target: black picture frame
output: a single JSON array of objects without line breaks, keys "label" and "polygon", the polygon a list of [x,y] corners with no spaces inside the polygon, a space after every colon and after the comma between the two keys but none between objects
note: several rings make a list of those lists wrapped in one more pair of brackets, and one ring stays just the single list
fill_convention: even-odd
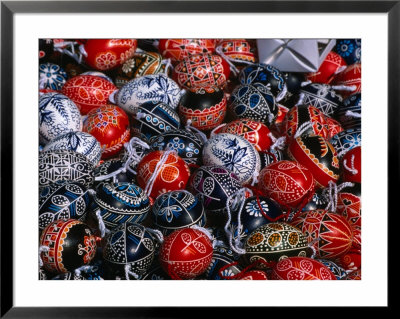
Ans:
[{"label": "black picture frame", "polygon": [[[127,307],[120,308],[106,307],[39,307],[31,308],[13,307],[13,247],[10,240],[13,236],[13,201],[9,199],[13,197],[13,112],[13,17],[15,13],[111,13],[144,12],[174,13],[189,12],[210,12],[214,13],[233,12],[255,13],[257,12],[276,13],[388,13],[388,106],[389,110],[388,125],[388,205],[389,210],[397,210],[394,205],[397,194],[395,186],[399,180],[399,135],[400,85],[400,59],[400,1],[1,1],[1,179],[0,247],[1,255],[0,273],[1,297],[1,317],[8,318],[147,318],[161,318],[190,317],[187,307],[159,307],[151,308],[139,307],[135,308]],[[206,310],[214,316],[223,316],[232,311],[237,315],[249,311],[243,307],[240,312],[222,307]],[[310,311],[308,308],[290,307],[298,313]],[[391,302],[389,297],[388,306],[377,310],[389,310]],[[393,220],[389,214],[388,219]],[[388,225],[394,226],[389,221]]]}]

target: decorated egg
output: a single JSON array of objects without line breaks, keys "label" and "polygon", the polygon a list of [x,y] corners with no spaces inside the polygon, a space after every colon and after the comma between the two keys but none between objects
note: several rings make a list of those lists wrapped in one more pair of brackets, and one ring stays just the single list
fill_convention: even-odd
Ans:
[{"label": "decorated egg", "polygon": [[269,89],[259,84],[243,84],[236,87],[232,92],[230,99],[229,111],[237,118],[248,119],[264,123],[268,126],[274,123],[275,120],[278,113],[278,108],[273,95]]},{"label": "decorated egg", "polygon": [[181,87],[191,90],[202,87],[214,87],[214,86],[222,88],[226,86],[230,73],[230,66],[220,55],[204,53],[192,55],[185,58],[174,67],[173,78]]},{"label": "decorated egg", "polygon": [[152,151],[143,157],[137,167],[137,181],[139,186],[143,189],[151,189],[150,196],[154,198],[161,194],[171,191],[185,189],[190,176],[190,171],[188,166],[185,161],[178,156],[174,151]]},{"label": "decorated egg", "polygon": [[315,182],[312,173],[304,166],[294,161],[283,160],[269,165],[260,171],[258,187],[263,193],[285,207],[296,208],[307,203],[314,194]]},{"label": "decorated egg", "polygon": [[216,43],[216,39],[160,39],[158,45],[159,52],[166,58],[169,58],[173,61],[181,61],[186,58],[192,55],[204,53],[212,53],[215,51]]},{"label": "decorated egg", "polygon": [[242,69],[239,75],[239,80],[242,85],[259,83],[263,85],[269,89],[275,97],[279,100],[285,95],[287,89],[283,75],[279,70],[271,65],[260,63],[255,63],[257,64],[252,64]]},{"label": "decorated egg", "polygon": [[120,88],[133,79],[142,76],[156,74],[165,72],[165,64],[160,54],[156,52],[149,52],[144,51],[140,52],[137,52],[129,59],[125,61],[123,65],[118,67],[116,71],[117,74],[115,78],[116,87]]},{"label": "decorated egg", "polygon": [[128,59],[132,57],[137,47],[137,39],[88,39],[83,45],[83,50],[84,62],[91,68],[102,71],[112,69],[123,63]]},{"label": "decorated egg", "polygon": [[352,249],[350,251],[342,255],[338,258],[338,263],[348,272],[353,272],[361,269],[361,255],[360,251]]},{"label": "decorated egg", "polygon": [[152,218],[154,226],[161,231],[164,235],[168,235],[174,231],[185,227],[189,227],[193,225],[197,225],[203,227],[205,224],[205,215],[202,201],[186,190],[179,190],[165,193],[158,196],[152,207]]},{"label": "decorated egg", "polygon": [[[261,226],[274,222],[282,222],[286,218],[278,203],[265,196],[251,196],[253,197],[246,198],[244,202],[243,209],[238,213],[233,213],[231,224],[231,232],[234,238],[238,238],[242,241],[255,230]],[[240,228],[239,230],[238,220],[240,214]]]},{"label": "decorated egg", "polygon": [[66,72],[59,65],[51,63],[44,63],[39,65],[39,89],[50,89],[60,91],[63,86],[67,80],[68,77]]},{"label": "decorated egg", "polygon": [[342,159],[345,154],[353,148],[361,146],[361,128],[359,129],[347,129],[334,135],[329,141],[335,149],[337,153],[339,159]]},{"label": "decorated egg", "polygon": [[353,186],[348,186],[340,190],[337,195],[337,203],[336,212],[346,218],[349,223],[354,226],[361,227],[361,183],[353,183]]},{"label": "decorated egg", "polygon": [[99,162],[101,157],[102,151],[100,144],[95,137],[85,132],[75,131],[77,132],[70,132],[59,136],[54,139],[48,143],[44,146],[43,151],[58,150],[71,150],[86,156],[95,167]]},{"label": "decorated egg", "polygon": [[345,154],[341,160],[342,173],[342,177],[343,181],[348,182],[362,183],[361,182],[361,145],[350,150]]},{"label": "decorated egg", "polygon": [[298,105],[290,109],[285,118],[282,127],[282,129],[289,142],[297,135],[308,134],[313,134],[321,136],[325,138],[329,138],[329,127],[326,118],[327,118],[320,110],[313,106],[309,105]]},{"label": "decorated egg", "polygon": [[334,51],[338,53],[346,62],[349,66],[355,63],[360,63],[361,61],[361,39],[339,39],[337,40],[336,41],[336,46],[334,47]]},{"label": "decorated egg", "polygon": [[159,255],[160,262],[162,267],[169,275],[173,279],[191,279],[200,275],[206,271],[210,264],[213,256],[213,248],[210,240],[205,233],[199,230],[190,228],[184,228],[173,232],[165,238],[160,248]]},{"label": "decorated egg", "polygon": [[144,191],[135,184],[123,182],[117,183],[103,183],[98,186],[94,197],[94,201],[96,208],[100,209],[100,215],[106,227],[112,229],[118,225],[124,223],[140,223],[146,218],[150,209],[150,202],[148,197]]},{"label": "decorated egg", "polygon": [[283,259],[296,256],[305,257],[311,256],[312,252],[311,248],[308,247],[308,243],[306,238],[300,230],[286,223],[281,222],[279,223],[271,223],[261,226],[252,232],[247,238],[245,242],[245,256],[250,264],[260,261],[264,262],[256,266],[257,269],[264,269],[272,267],[276,263]]},{"label": "decorated egg", "polygon": [[39,186],[42,187],[60,181],[71,181],[80,183],[89,188],[93,185],[94,179],[94,165],[88,160],[86,156],[76,152],[68,150],[55,150],[53,151],[43,151],[39,153]]},{"label": "decorated egg", "polygon": [[289,109],[296,105],[299,99],[299,92],[302,86],[302,85],[306,80],[305,75],[304,73],[294,72],[282,72],[283,77],[284,77],[287,89],[287,92],[279,102],[280,103]]},{"label": "decorated egg", "polygon": [[241,187],[239,179],[233,172],[222,166],[212,165],[214,166],[201,166],[191,175],[188,187],[191,192],[195,195],[200,194],[204,198],[203,202],[205,209],[219,215],[218,213],[225,211],[228,197],[237,192]]},{"label": "decorated egg", "polygon": [[133,135],[138,137],[147,142],[149,142],[152,137],[176,129],[180,129],[180,119],[178,113],[174,111],[171,107],[166,104],[162,102],[151,102],[151,101],[140,105],[138,108],[138,114],[133,118],[132,125],[132,129]]},{"label": "decorated egg", "polygon": [[269,151],[260,151],[259,154],[261,163],[260,170],[269,165],[273,163],[275,163],[279,161],[284,160],[284,156],[285,157],[283,152],[277,149],[272,150],[271,148]]},{"label": "decorated egg", "polygon": [[128,116],[122,109],[114,105],[108,104],[92,110],[88,113],[86,118],[83,123],[83,131],[89,133],[97,139],[101,145],[102,149],[101,159],[106,159],[110,158],[118,154],[123,148],[125,143],[129,142],[130,136],[130,125]]},{"label": "decorated egg", "polygon": [[225,117],[227,106],[227,100],[226,95],[223,90],[222,90],[217,87],[209,87],[207,88],[198,88],[186,92],[183,96],[179,104],[179,114],[184,122],[185,124],[190,120],[192,126],[200,130],[205,131],[213,129],[222,123]]},{"label": "decorated egg", "polygon": [[302,87],[299,92],[300,94],[301,104],[310,105],[315,107],[321,111],[325,115],[331,117],[341,105],[343,101],[342,96],[338,95],[332,87],[328,85],[317,83],[312,83]]},{"label": "decorated egg", "polygon": [[236,262],[238,260],[239,256],[229,249],[224,247],[215,247],[213,253],[212,260],[204,273],[200,277],[200,279],[213,280],[223,280],[229,277],[235,278],[235,276],[239,275],[243,268]]},{"label": "decorated egg", "polygon": [[244,273],[240,276],[239,280],[268,280],[268,276],[267,275],[264,271],[258,270],[251,270]]},{"label": "decorated egg", "polygon": [[327,115],[326,120],[328,126],[329,138],[331,138],[335,135],[343,131],[343,129],[340,123],[334,119],[330,117],[329,118]]},{"label": "decorated egg", "polygon": [[334,148],[327,140],[320,136],[316,135],[303,135],[298,137],[291,142],[288,148],[288,154],[292,159],[297,161],[308,169],[314,177],[317,186],[322,187],[327,187],[330,181],[335,182],[339,179],[340,170],[339,169],[339,161],[336,150]]},{"label": "decorated egg", "polygon": [[40,61],[45,60],[47,60],[54,52],[54,46],[53,39],[39,39],[39,57]]},{"label": "decorated egg", "polygon": [[345,90],[337,89],[343,97],[346,98],[351,95],[361,92],[361,63],[355,63],[350,65],[342,72],[336,75],[334,79],[333,84],[339,86],[347,86],[349,87],[354,86],[354,88],[350,90]]},{"label": "decorated egg", "polygon": [[90,228],[84,223],[74,219],[69,219],[67,220],[57,220],[49,224],[42,232],[40,239],[40,246],[48,247],[48,249],[41,252],[41,257],[45,269],[54,273],[64,273],[72,271],[82,266],[87,265],[91,262],[95,255],[97,246],[96,241],[96,237],[92,235]]},{"label": "decorated egg", "polygon": [[98,71],[87,71],[80,74],[81,75],[88,75],[97,76],[103,78],[113,84],[114,84],[114,82],[109,76],[102,72]]},{"label": "decorated egg", "polygon": [[315,249],[317,258],[328,259],[334,259],[347,252],[351,249],[353,238],[353,232],[349,223],[344,217],[336,213],[325,210],[315,210],[301,213],[291,221],[291,224],[301,230],[306,237],[308,241]]},{"label": "decorated egg", "polygon": [[193,164],[201,164],[201,151],[203,146],[203,142],[196,134],[189,130],[178,129],[174,129],[163,133],[157,136],[153,136],[150,141],[150,147],[154,150],[166,150],[171,149],[176,151],[177,153],[188,165]]},{"label": "decorated egg", "polygon": [[153,262],[149,269],[141,278],[141,280],[171,280],[171,278],[164,270],[161,266],[159,261],[158,258],[154,258]]},{"label": "decorated egg", "polygon": [[257,151],[261,151],[268,150],[272,143],[272,141],[269,135],[271,133],[267,126],[260,122],[255,121],[246,119],[241,119],[228,123],[222,127],[219,133],[227,133],[237,135],[243,137],[254,146]]},{"label": "decorated egg", "polygon": [[343,101],[343,105],[336,111],[335,117],[341,124],[344,129],[361,129],[361,93],[356,93],[348,97]]},{"label": "decorated egg", "polygon": [[86,187],[80,183],[60,181],[40,188],[39,193],[39,231],[43,230],[47,225],[54,221],[61,219],[65,220],[70,219],[76,219],[81,221],[85,220],[88,207],[89,207],[90,197]]},{"label": "decorated egg", "polygon": [[152,235],[144,226],[134,223],[122,223],[110,231],[106,236],[103,251],[103,258],[106,264],[112,273],[125,279],[131,278],[131,274],[134,274],[133,277],[139,276],[145,274],[152,264],[156,250],[156,242]]},{"label": "decorated egg", "polygon": [[90,75],[77,75],[77,76],[70,78],[64,85],[62,89],[62,93],[71,99],[78,107],[82,115],[86,115],[90,111],[97,108],[108,104],[108,100],[111,93],[112,93],[117,89],[115,85],[102,77]]},{"label": "decorated egg", "polygon": [[271,280],[335,280],[337,279],[334,273],[325,265],[319,261],[311,258],[305,257],[290,257],[285,259],[278,262],[273,269],[271,276]]},{"label": "decorated egg", "polygon": [[275,129],[275,133],[276,132],[279,134],[277,135],[281,135],[282,127],[284,121],[286,117],[286,114],[290,111],[288,110],[290,109],[283,105],[278,103],[278,113],[274,123],[273,124],[272,129]]},{"label": "decorated egg", "polygon": [[[117,159],[110,159],[105,161],[101,164],[95,167],[94,171],[95,181],[97,185],[101,182],[113,182],[114,178],[116,182],[122,182],[133,183],[135,180],[135,175],[133,171],[132,165],[128,165],[130,166],[124,170],[125,162],[121,160]],[[119,171],[115,176],[114,174],[118,171]]]},{"label": "decorated egg", "polygon": [[302,211],[307,211],[321,209],[325,209],[329,203],[329,197],[326,193],[325,190],[327,189],[318,189],[313,195],[309,202],[303,207]]},{"label": "decorated egg", "polygon": [[361,280],[361,269],[359,269],[359,270],[351,272],[347,275],[346,280]]},{"label": "decorated egg", "polygon": [[331,50],[327,55],[317,71],[312,73],[307,74],[307,80],[317,83],[326,84],[330,84],[334,78],[336,74],[344,70],[347,65],[346,62],[341,55]]},{"label": "decorated egg", "polygon": [[161,102],[168,105],[173,109],[176,109],[181,98],[184,93],[175,81],[174,81],[165,74],[160,73],[158,74],[146,75],[133,79],[120,88],[114,95],[115,103],[129,114],[135,114],[139,106],[147,102],[152,102],[157,103]]},{"label": "decorated egg", "polygon": [[39,96],[39,137],[41,143],[45,144],[56,137],[69,132],[78,131],[82,130],[82,119],[78,108],[74,102],[64,95],[57,93],[46,93]]},{"label": "decorated egg", "polygon": [[245,39],[224,39],[218,43],[218,47],[222,53],[226,57],[231,61],[235,63],[256,63],[256,57],[254,53],[255,48],[251,46],[250,42]]},{"label": "decorated egg", "polygon": [[203,163],[208,166],[215,165],[223,166],[234,173],[238,177],[240,182],[244,184],[251,182],[254,176],[258,174],[260,169],[260,159],[257,151],[253,145],[241,136],[228,133],[221,133],[213,136],[204,144],[202,153],[203,155]]},{"label": "decorated egg", "polygon": [[342,280],[346,279],[347,275],[347,274],[346,270],[333,261],[332,260],[322,259],[318,259],[318,261],[326,266],[335,276],[337,280]]}]

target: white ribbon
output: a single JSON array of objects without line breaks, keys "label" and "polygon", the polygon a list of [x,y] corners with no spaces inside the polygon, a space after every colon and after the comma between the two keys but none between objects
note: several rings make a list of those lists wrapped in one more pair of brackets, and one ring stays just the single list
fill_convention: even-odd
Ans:
[{"label": "white ribbon", "polygon": [[175,150],[168,150],[164,152],[164,153],[157,164],[153,173],[148,181],[144,190],[146,194],[150,197],[150,196],[155,180],[159,173],[162,167],[166,162],[170,154],[176,152]]},{"label": "white ribbon", "polygon": [[95,213],[96,216],[98,220],[98,222],[100,233],[100,237],[102,238],[104,237],[106,233],[110,232],[106,227],[104,223],[103,219],[101,215],[101,210],[98,208]]},{"label": "white ribbon", "polygon": [[351,167],[348,167],[347,165],[347,161],[345,158],[343,162],[343,167],[347,170],[349,171],[354,175],[358,174],[358,170],[356,168],[355,170],[354,164],[355,156],[356,155],[352,154],[351,159]]},{"label": "white ribbon", "polygon": [[130,280],[129,274],[130,275],[132,275],[135,279],[139,279],[139,275],[134,272],[130,270],[130,264],[126,264],[125,267],[124,266],[126,280]]},{"label": "white ribbon", "polygon": [[302,134],[310,128],[312,128],[312,124],[314,124],[310,121],[306,121],[308,122],[305,122],[301,125],[300,126],[297,130],[294,136],[295,139],[302,135]]},{"label": "white ribbon", "polygon": [[43,245],[39,247],[39,266],[41,267],[43,266],[43,262],[41,257],[41,253],[44,252],[48,252],[50,248],[47,246]]},{"label": "white ribbon", "polygon": [[325,210],[329,210],[333,212],[336,212],[337,207],[338,195],[339,192],[346,187],[353,187],[355,183],[347,182],[343,183],[338,186],[337,184],[332,181],[329,181],[329,188],[324,190],[325,193],[328,192],[329,200],[329,202],[326,207]]}]

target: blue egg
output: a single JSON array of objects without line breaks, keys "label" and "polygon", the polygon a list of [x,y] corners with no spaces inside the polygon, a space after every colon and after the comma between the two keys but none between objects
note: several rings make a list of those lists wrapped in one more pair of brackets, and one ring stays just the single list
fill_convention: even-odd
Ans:
[{"label": "blue egg", "polygon": [[39,89],[49,89],[57,91],[60,91],[66,82],[68,78],[67,73],[59,65],[51,63],[44,63],[39,65]]}]

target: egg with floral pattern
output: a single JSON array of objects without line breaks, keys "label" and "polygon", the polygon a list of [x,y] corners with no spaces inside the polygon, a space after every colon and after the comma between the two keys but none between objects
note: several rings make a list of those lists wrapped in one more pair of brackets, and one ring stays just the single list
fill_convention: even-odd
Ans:
[{"label": "egg with floral pattern", "polygon": [[63,86],[67,80],[68,76],[66,72],[59,65],[51,63],[44,63],[39,65],[39,89],[50,89],[60,91]]}]

